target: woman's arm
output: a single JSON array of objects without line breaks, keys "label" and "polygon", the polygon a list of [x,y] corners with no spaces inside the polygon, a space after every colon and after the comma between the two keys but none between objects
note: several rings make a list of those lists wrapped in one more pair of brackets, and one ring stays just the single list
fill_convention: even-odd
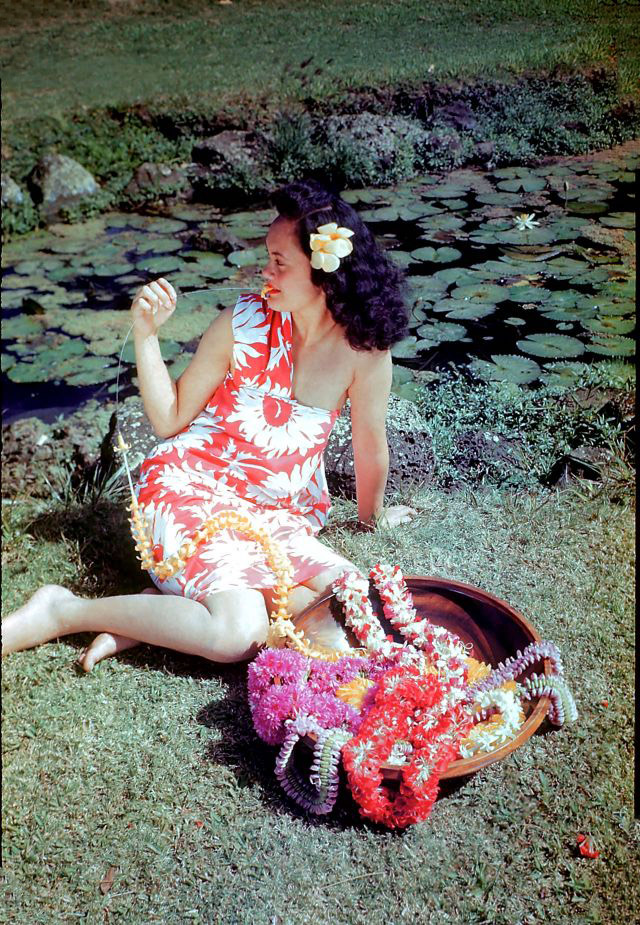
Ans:
[{"label": "woman's arm", "polygon": [[392,378],[392,359],[389,351],[373,351],[359,354],[354,380],[348,392],[351,405],[352,437],[359,522],[372,526],[383,511],[385,489],[389,465],[389,455],[385,423]]},{"label": "woman's arm", "polygon": [[164,279],[143,287],[135,297],[132,307],[139,387],[145,410],[155,432],[161,439],[173,436],[193,420],[206,404],[211,395],[222,381],[230,366],[233,348],[232,309],[226,309],[217,316],[204,334],[189,365],[177,382],[173,381],[162,358],[156,330],[172,313],[175,307],[175,291]]}]

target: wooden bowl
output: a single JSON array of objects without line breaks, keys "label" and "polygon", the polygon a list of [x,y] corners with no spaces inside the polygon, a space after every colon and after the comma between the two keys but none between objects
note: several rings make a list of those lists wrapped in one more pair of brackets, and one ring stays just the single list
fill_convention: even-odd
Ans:
[{"label": "wooden bowl", "polygon": [[[471,656],[494,667],[531,643],[541,641],[541,637],[527,620],[510,605],[491,594],[473,586],[437,577],[404,576],[418,615],[458,635],[463,642],[473,644]],[[542,723],[549,705],[549,698],[540,698],[535,705],[528,701],[523,704],[526,719],[516,737],[490,753],[454,761],[442,775],[441,779],[466,776],[507,756],[530,738]],[[296,620],[296,625],[309,626],[315,612],[329,606],[334,617],[344,627],[344,619],[340,604],[333,594],[327,594],[302,612]],[[404,638],[384,617],[380,599],[372,585],[370,592],[372,606],[386,633],[391,633],[396,641],[403,642]],[[401,780],[402,770],[399,766],[383,765],[383,779],[392,786]],[[315,736],[310,734],[302,740],[311,750],[315,743]],[[540,667],[533,665],[523,673],[522,677],[527,677]],[[545,675],[551,672],[550,662],[544,660]]]}]

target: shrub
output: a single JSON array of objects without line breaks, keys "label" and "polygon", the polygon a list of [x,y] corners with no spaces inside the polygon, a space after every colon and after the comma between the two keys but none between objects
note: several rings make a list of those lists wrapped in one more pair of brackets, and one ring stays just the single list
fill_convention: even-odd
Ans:
[{"label": "shrub", "polygon": [[[463,483],[518,489],[536,489],[545,480],[556,461],[572,449],[581,445],[606,446],[619,436],[619,428],[613,421],[605,419],[594,409],[563,401],[556,391],[544,387],[534,390],[507,382],[473,383],[458,371],[444,374],[438,384],[424,391],[419,400],[435,455],[435,479],[440,488],[460,487]],[[486,440],[486,449],[479,445]]]},{"label": "shrub", "polygon": [[322,153],[313,140],[314,128],[311,118],[306,112],[277,112],[270,130],[264,134],[266,145],[266,160],[280,182],[290,182],[310,173],[319,167],[322,161]]}]

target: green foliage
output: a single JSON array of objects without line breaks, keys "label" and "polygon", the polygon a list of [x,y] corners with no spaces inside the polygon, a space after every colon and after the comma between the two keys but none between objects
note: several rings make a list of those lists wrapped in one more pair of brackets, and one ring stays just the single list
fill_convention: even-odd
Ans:
[{"label": "green foliage", "polygon": [[541,156],[558,155],[575,155],[615,146],[640,134],[640,107],[632,102],[620,106],[617,91],[615,74],[602,71],[591,79],[583,74],[570,75],[560,79],[531,78],[512,85],[500,84],[477,91],[469,101],[479,122],[472,132],[477,141],[492,141],[496,147],[487,166],[492,167],[517,162],[524,164],[535,163]]},{"label": "green foliage", "polygon": [[3,206],[0,212],[1,216],[2,238],[3,243],[14,237],[34,230],[40,226],[40,214],[29,195],[25,194],[21,204]]},{"label": "green foliage", "polygon": [[321,149],[313,141],[314,126],[310,115],[303,111],[281,111],[276,114],[270,129],[265,136],[267,144],[267,158],[275,176],[282,182],[290,182],[318,167],[322,161]]},{"label": "green foliage", "polygon": [[[593,409],[564,401],[565,388],[541,387],[534,391],[508,381],[471,382],[459,373],[451,373],[423,392],[419,401],[433,445],[436,483],[442,488],[484,485],[491,485],[502,488],[535,489],[545,480],[555,462],[571,449],[581,445],[607,446],[620,435],[619,427]],[[584,386],[607,381],[607,372],[592,374],[588,371],[577,383]],[[473,451],[480,440],[496,446],[494,451]],[[618,382],[623,379],[618,370]]]}]

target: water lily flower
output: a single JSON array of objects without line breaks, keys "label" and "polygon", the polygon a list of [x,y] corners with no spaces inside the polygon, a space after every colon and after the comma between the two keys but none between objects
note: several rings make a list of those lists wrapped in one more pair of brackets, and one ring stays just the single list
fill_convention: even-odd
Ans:
[{"label": "water lily flower", "polygon": [[533,220],[535,217],[535,213],[528,214],[523,213],[515,217],[514,222],[520,232],[529,229],[533,229],[534,226],[540,226],[539,222]]},{"label": "water lily flower", "polygon": [[345,227],[338,227],[337,223],[332,222],[318,226],[317,233],[310,234],[310,246],[312,251],[311,264],[314,269],[322,269],[326,272],[333,272],[339,268],[341,258],[345,257],[353,251],[353,244],[349,239],[355,232]]}]

